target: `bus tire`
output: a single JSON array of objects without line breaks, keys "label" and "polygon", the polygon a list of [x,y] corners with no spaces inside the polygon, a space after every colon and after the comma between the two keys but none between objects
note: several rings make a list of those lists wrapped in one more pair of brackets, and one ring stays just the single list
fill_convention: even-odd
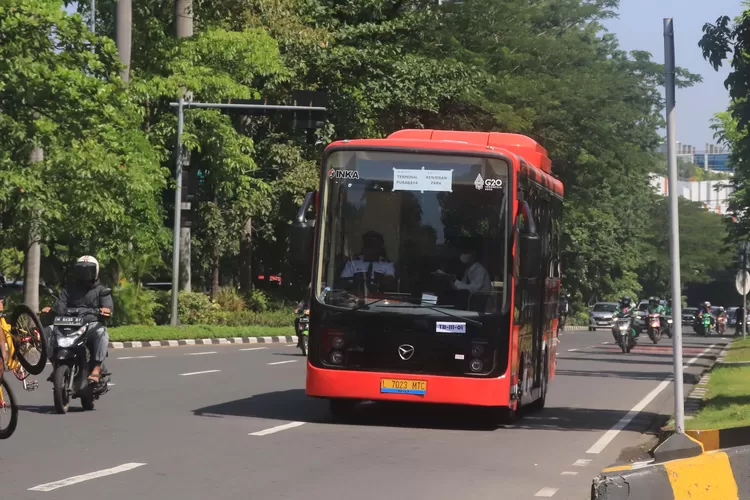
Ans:
[{"label": "bus tire", "polygon": [[540,398],[539,398],[529,405],[529,409],[533,411],[539,411],[543,410],[546,404],[546,398],[548,387],[548,361],[547,354],[545,351],[544,356],[544,364],[542,380],[541,394]]},{"label": "bus tire", "polygon": [[357,400],[343,399],[329,399],[329,408],[333,417],[338,420],[345,420],[351,417],[357,404]]}]

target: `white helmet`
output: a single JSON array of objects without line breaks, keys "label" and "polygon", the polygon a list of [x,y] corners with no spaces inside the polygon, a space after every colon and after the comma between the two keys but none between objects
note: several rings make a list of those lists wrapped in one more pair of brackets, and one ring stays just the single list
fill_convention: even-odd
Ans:
[{"label": "white helmet", "polygon": [[84,255],[77,260],[74,269],[74,274],[77,280],[83,283],[93,283],[98,279],[99,269],[99,264],[96,258],[92,256]]}]

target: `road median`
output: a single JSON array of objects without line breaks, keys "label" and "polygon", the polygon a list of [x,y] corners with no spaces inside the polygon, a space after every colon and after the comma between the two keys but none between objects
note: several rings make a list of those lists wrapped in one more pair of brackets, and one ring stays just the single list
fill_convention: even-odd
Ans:
[{"label": "road median", "polygon": [[233,327],[206,325],[189,325],[180,327],[160,326],[127,326],[110,329],[110,348],[159,347],[193,345],[272,343],[283,343],[296,342],[296,336],[291,335],[294,328],[286,327],[275,327],[259,326]]},{"label": "road median", "polygon": [[700,452],[697,456],[662,462],[645,462],[605,468],[600,475],[594,479],[591,490],[591,500],[623,500],[627,499],[650,500],[686,499],[721,500],[735,500],[741,498],[750,498],[750,446],[725,449],[706,452],[700,444]]}]

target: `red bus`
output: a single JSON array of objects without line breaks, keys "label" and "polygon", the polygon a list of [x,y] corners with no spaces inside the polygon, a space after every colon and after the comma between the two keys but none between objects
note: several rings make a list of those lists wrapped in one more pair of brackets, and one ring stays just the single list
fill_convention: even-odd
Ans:
[{"label": "red bus", "polygon": [[[313,261],[306,394],[330,400],[332,413],[342,416],[361,400],[386,400],[483,406],[500,410],[506,420],[516,418],[522,406],[544,407],[548,383],[554,377],[557,337],[557,308],[560,290],[559,246],[561,231],[563,184],[551,175],[551,163],[544,148],[529,137],[517,134],[403,129],[384,139],[348,140],[331,143],[325,151],[318,194],[308,193],[294,225],[309,237],[308,252],[298,252]],[[305,215],[316,208],[317,218],[309,221]]]}]

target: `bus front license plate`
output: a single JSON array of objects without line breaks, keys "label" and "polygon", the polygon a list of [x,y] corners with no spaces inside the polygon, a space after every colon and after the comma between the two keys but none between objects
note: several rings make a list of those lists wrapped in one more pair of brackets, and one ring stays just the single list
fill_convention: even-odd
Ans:
[{"label": "bus front license plate", "polygon": [[427,389],[427,381],[417,380],[393,379],[381,379],[381,384],[380,393],[402,394],[421,395],[426,395]]}]

